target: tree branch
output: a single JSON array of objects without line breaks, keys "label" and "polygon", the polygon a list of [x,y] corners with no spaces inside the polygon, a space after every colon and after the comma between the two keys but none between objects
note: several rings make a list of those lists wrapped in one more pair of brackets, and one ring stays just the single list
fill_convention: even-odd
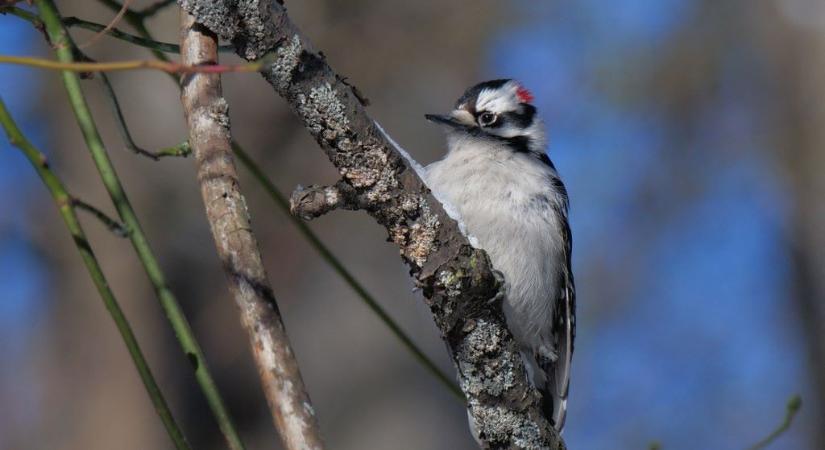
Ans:
[{"label": "tree branch", "polygon": [[[189,129],[189,141],[194,153],[203,200],[215,243],[229,282],[230,290],[241,312],[242,321],[248,333],[269,406],[285,447],[290,450],[323,449],[319,426],[307,393],[264,268],[256,239],[253,233],[245,199],[240,191],[236,170],[233,161],[227,102],[222,98],[220,75],[203,74],[182,77],[182,100]],[[217,64],[217,36],[195,22],[191,16],[184,12],[181,16],[182,60],[185,65],[201,67]]]},{"label": "tree branch", "polygon": [[277,57],[262,75],[289,104],[363,203],[359,206],[386,228],[392,241],[398,245],[412,275],[422,288],[436,323],[451,352],[474,426],[485,448],[565,448],[564,443],[542,414],[539,393],[529,384],[518,349],[505,324],[499,305],[493,302],[499,287],[487,256],[483,251],[472,247],[457,224],[434,198],[414,170],[415,165],[366,113],[358,95],[327,64],[322,54],[314,50],[307,39],[288,18],[285,8],[280,3],[257,0],[180,0],[181,6],[213,31],[235,43],[238,54],[249,60],[257,60],[270,52]]},{"label": "tree branch", "polygon": [[0,63],[21,65],[51,70],[82,72],[107,72],[144,69],[151,69],[163,71],[169,73],[214,73],[237,72],[256,72],[261,70],[263,64],[257,63],[234,65],[187,66],[182,64],[153,60],[142,60],[99,62],[64,62],[32,57],[0,55]]}]

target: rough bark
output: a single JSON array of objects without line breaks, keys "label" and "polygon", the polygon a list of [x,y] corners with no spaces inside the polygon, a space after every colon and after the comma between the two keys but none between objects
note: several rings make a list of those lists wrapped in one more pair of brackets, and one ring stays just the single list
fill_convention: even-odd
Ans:
[{"label": "rough bark", "polygon": [[180,0],[181,6],[209,29],[235,44],[238,55],[253,61],[270,54],[274,61],[262,75],[288,103],[343,176],[338,186],[347,185],[348,205],[365,210],[387,229],[390,240],[399,246],[401,255],[423,293],[455,363],[461,387],[466,396],[471,419],[484,448],[536,448],[565,449],[564,443],[542,414],[539,394],[529,383],[516,345],[505,324],[497,298],[499,284],[485,252],[472,246],[455,221],[432,195],[416,173],[416,166],[365,112],[362,97],[327,65],[324,55],[313,48],[307,39],[289,19],[282,3],[256,0]]},{"label": "rough bark", "polygon": [[[240,309],[243,324],[248,333],[266,397],[275,423],[285,447],[291,450],[319,450],[323,448],[319,427],[285,331],[275,299],[263,266],[257,242],[252,230],[245,200],[239,189],[238,179],[233,160],[227,103],[222,96],[220,74],[190,74],[182,77],[182,100],[189,129],[189,141],[194,153],[200,187],[211,231],[228,280],[231,293]],[[181,12],[181,43],[182,63],[189,65],[217,64],[217,36],[199,24],[189,14]]]}]

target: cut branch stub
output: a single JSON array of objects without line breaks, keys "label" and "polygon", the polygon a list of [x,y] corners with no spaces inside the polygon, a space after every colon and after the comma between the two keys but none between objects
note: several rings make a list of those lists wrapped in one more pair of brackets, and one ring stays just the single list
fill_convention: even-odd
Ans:
[{"label": "cut branch stub", "polygon": [[[450,349],[478,438],[484,448],[565,448],[563,441],[542,414],[540,396],[529,382],[516,344],[508,330],[496,299],[499,286],[486,253],[471,246],[457,224],[431,194],[416,172],[416,166],[366,113],[357,93],[328,66],[323,55],[316,51],[288,17],[284,6],[269,1],[251,0],[180,0],[182,7],[223,38],[231,40],[242,57],[253,60],[266,56],[273,61],[263,73],[264,77],[289,104],[341,174],[342,180],[357,193],[358,207],[366,211],[387,229],[391,241],[395,243],[426,298],[434,319]],[[330,209],[325,197],[315,203],[315,209],[306,206],[308,214]]]},{"label": "cut branch stub", "polygon": [[361,203],[358,198],[357,194],[352,187],[344,182],[340,182],[332,186],[308,186],[310,187],[297,186],[290,198],[290,210],[292,214],[304,220],[311,220],[321,216],[335,209],[358,209]]}]

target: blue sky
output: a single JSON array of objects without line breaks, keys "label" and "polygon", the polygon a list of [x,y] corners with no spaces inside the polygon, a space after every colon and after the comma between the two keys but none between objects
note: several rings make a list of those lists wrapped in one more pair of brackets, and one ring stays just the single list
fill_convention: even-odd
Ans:
[{"label": "blue sky", "polygon": [[[37,389],[32,384],[19,382],[20,378],[28,378],[26,366],[18,363],[18,359],[25,358],[33,326],[46,302],[48,281],[46,266],[27,236],[27,222],[31,217],[28,210],[33,197],[45,194],[45,190],[22,154],[8,144],[3,133],[0,139],[0,287],[0,352],[3,356],[4,364],[0,364],[0,395],[5,401],[5,407],[16,411],[15,416],[7,418],[0,428],[15,426],[17,420],[26,420],[36,413]],[[33,114],[38,97],[34,90],[40,73],[26,68],[4,65],[0,70],[0,95],[13,116],[28,138],[36,143],[43,139],[45,128]],[[4,20],[0,32],[0,55],[31,55],[34,51],[36,35],[27,23],[15,20]]]},{"label": "blue sky", "polygon": [[[720,91],[709,103],[706,119],[688,131],[674,170],[671,115],[649,102],[618,102],[601,89],[604,79],[632,76],[632,66],[618,74],[604,73],[603,67],[653,57],[694,6],[689,0],[623,1],[620,8],[606,8],[603,2],[591,1],[555,3],[537,12],[534,2],[521,2],[531,21],[504,32],[492,44],[486,76],[517,78],[534,91],[539,108],[549,122],[550,154],[568,185],[571,197],[571,220],[574,237],[574,262],[578,275],[579,331],[572,386],[570,415],[565,435],[571,448],[593,449],[644,448],[652,441],[661,441],[667,449],[693,448],[714,449],[745,448],[779,423],[788,397],[806,389],[801,347],[790,327],[784,252],[779,238],[786,201],[763,156],[769,149],[755,139],[759,119],[751,112],[755,104],[748,101],[762,80],[742,81],[758,62],[744,53],[733,54],[718,74]],[[619,276],[626,271],[633,284],[612,299],[593,298],[606,293],[582,282],[597,280],[583,271],[599,266]],[[790,433],[775,448],[803,448],[800,433]],[[683,204],[672,205],[680,188],[699,191]]]}]

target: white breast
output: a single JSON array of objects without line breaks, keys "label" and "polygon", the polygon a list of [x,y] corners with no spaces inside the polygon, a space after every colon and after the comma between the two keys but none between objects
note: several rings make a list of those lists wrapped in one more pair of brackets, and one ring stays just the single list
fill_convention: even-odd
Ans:
[{"label": "white breast", "polygon": [[504,310],[511,333],[524,348],[543,353],[552,352],[549,342],[555,301],[559,298],[561,269],[564,263],[562,234],[559,212],[564,210],[564,197],[552,181],[558,175],[552,168],[538,161],[534,156],[514,152],[506,146],[452,136],[449,142],[451,150],[445,158],[426,167],[425,181],[439,200],[450,203],[460,215],[469,233],[476,237],[480,246],[487,251],[495,269],[504,273],[507,289]]}]

